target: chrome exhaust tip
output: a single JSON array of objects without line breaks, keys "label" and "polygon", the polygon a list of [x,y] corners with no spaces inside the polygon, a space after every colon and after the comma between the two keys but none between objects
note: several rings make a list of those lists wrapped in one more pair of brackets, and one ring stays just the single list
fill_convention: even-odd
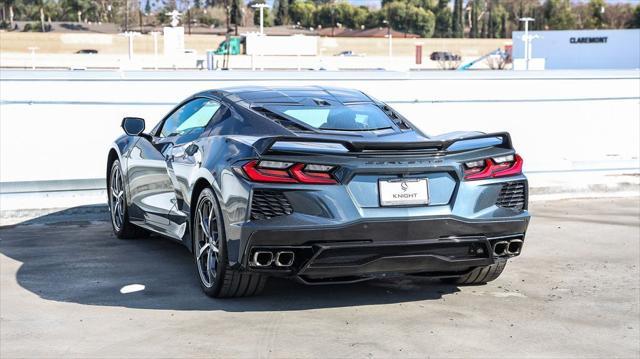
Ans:
[{"label": "chrome exhaust tip", "polygon": [[265,267],[269,266],[273,263],[274,259],[274,256],[272,252],[268,251],[256,251],[253,256],[252,265],[258,267]]},{"label": "chrome exhaust tip", "polygon": [[494,255],[498,256],[502,256],[506,254],[508,249],[509,243],[506,241],[499,241],[493,244],[493,251]]},{"label": "chrome exhaust tip", "polygon": [[518,239],[514,240],[511,240],[508,245],[506,250],[507,254],[514,255],[515,255],[519,254],[521,250],[523,245],[523,241]]},{"label": "chrome exhaust tip", "polygon": [[294,264],[295,255],[294,252],[290,251],[281,251],[276,253],[275,262],[276,266],[281,267],[288,267]]}]

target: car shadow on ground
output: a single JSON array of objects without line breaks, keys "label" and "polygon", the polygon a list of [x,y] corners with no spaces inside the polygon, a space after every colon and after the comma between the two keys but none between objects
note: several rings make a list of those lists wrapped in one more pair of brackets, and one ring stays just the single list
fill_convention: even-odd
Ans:
[{"label": "car shadow on ground", "polygon": [[[148,309],[191,310],[220,310],[233,312],[282,311],[387,304],[437,299],[460,290],[455,286],[442,284],[438,281],[419,277],[404,277],[374,280],[352,284],[308,286],[284,279],[270,278],[262,294],[256,297],[223,299],[212,299],[202,293],[193,267],[191,254],[180,244],[161,237],[119,240],[112,233],[110,224],[100,214],[97,219],[86,218],[79,222],[69,221],[52,223],[45,218],[14,226],[0,228],[0,253],[20,263],[15,277],[19,285],[47,300],[84,304]],[[123,294],[122,288],[134,284],[144,285],[144,290]],[[3,271],[13,267],[3,262]]]}]

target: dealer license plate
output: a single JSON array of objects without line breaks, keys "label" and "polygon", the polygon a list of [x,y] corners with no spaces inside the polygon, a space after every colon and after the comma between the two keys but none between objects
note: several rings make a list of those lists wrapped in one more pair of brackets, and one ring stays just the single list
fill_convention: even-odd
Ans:
[{"label": "dealer license plate", "polygon": [[424,205],[429,203],[428,179],[412,179],[379,180],[379,194],[381,206],[395,206],[418,205]]}]

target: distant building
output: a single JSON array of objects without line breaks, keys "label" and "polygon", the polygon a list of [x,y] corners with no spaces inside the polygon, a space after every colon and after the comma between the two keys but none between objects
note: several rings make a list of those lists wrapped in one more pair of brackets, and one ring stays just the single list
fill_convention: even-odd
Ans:
[{"label": "distant building", "polygon": [[[640,29],[629,29],[627,30],[575,30],[553,31],[529,31],[530,35],[537,36],[532,42],[532,52],[531,57],[535,59],[544,59],[545,69],[633,69],[640,68]],[[517,31],[512,34],[514,60],[525,58],[524,43],[521,38],[525,32]]]}]

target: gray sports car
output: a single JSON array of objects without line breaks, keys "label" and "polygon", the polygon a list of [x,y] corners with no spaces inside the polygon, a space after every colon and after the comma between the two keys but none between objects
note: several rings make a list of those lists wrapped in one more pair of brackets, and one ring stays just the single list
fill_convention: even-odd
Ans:
[{"label": "gray sports car", "polygon": [[183,243],[192,253],[199,283],[206,294],[215,297],[247,296],[260,292],[269,276],[290,277],[307,284],[346,283],[393,275],[430,276],[458,284],[476,284],[495,280],[502,272],[508,259],[520,254],[530,217],[527,211],[527,181],[522,172],[522,158],[515,152],[508,133],[458,132],[428,137],[391,107],[356,90],[319,87],[282,88],[244,87],[199,92],[181,103],[147,133],[143,118],[124,117],[122,126],[126,134],[116,140],[108,154],[107,171],[108,196],[114,233],[120,238],[135,238],[153,232]]}]

